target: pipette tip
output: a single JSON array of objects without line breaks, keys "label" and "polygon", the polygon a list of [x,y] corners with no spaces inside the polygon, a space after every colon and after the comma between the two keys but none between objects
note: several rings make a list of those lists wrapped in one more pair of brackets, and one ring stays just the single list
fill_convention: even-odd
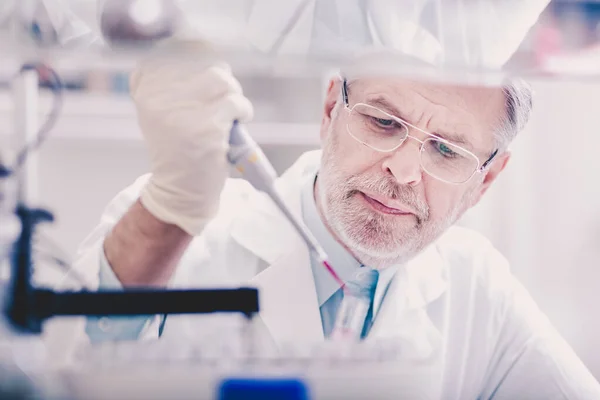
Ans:
[{"label": "pipette tip", "polygon": [[345,284],[342,279],[341,279],[337,273],[331,266],[327,260],[322,260],[322,263],[334,279],[340,286],[342,289],[345,285]]}]

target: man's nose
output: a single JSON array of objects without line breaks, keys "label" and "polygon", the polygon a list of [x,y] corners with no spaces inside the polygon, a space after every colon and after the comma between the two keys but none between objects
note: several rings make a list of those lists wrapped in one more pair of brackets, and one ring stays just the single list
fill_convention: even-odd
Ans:
[{"label": "man's nose", "polygon": [[383,162],[382,167],[384,171],[393,175],[396,181],[400,184],[415,186],[421,182],[422,178],[422,169],[420,163],[420,153],[421,143],[417,140],[408,137],[399,148],[389,154]]}]

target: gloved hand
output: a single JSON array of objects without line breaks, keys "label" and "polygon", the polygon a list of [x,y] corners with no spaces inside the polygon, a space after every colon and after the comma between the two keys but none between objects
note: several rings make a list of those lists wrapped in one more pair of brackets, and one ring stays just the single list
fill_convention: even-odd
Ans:
[{"label": "gloved hand", "polygon": [[207,52],[197,45],[190,50],[199,52],[197,58],[192,54],[186,60],[170,58],[145,62],[133,72],[130,81],[130,91],[136,106],[138,121],[150,153],[152,174],[140,197],[143,206],[159,220],[176,225],[192,235],[199,234],[218,209],[220,194],[228,174],[227,154],[229,133],[234,120],[247,121],[252,117],[253,110],[250,102],[243,94],[240,84],[233,76],[227,64],[212,59],[207,62]]}]

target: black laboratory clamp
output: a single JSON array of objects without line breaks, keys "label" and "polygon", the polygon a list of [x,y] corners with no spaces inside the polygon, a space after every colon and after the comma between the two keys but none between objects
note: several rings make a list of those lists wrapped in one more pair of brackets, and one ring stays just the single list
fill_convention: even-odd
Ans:
[{"label": "black laboratory clamp", "polygon": [[123,316],[169,314],[241,313],[249,319],[259,312],[258,288],[250,288],[179,290],[162,290],[140,289],[121,291],[67,291],[59,292],[44,288],[37,288],[32,285],[33,253],[33,238],[36,227],[39,223],[53,221],[52,214],[45,210],[28,208],[20,204],[16,211],[22,225],[21,233],[12,250],[11,261],[11,275],[6,302],[5,314],[8,320],[15,329],[25,333],[41,333],[43,321],[55,316]]}]

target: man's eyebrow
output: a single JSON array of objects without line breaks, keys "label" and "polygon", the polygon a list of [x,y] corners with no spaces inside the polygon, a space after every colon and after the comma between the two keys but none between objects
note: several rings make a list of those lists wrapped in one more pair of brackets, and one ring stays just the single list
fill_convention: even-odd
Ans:
[{"label": "man's eyebrow", "polygon": [[[367,102],[369,104],[382,109],[382,110],[407,122],[415,126],[395,105],[386,98],[382,96],[375,96],[377,97],[368,98]],[[454,144],[460,145],[466,148],[473,149],[473,147],[471,143],[465,136],[458,133],[437,130],[436,132],[431,132],[431,133],[444,139]]]}]

